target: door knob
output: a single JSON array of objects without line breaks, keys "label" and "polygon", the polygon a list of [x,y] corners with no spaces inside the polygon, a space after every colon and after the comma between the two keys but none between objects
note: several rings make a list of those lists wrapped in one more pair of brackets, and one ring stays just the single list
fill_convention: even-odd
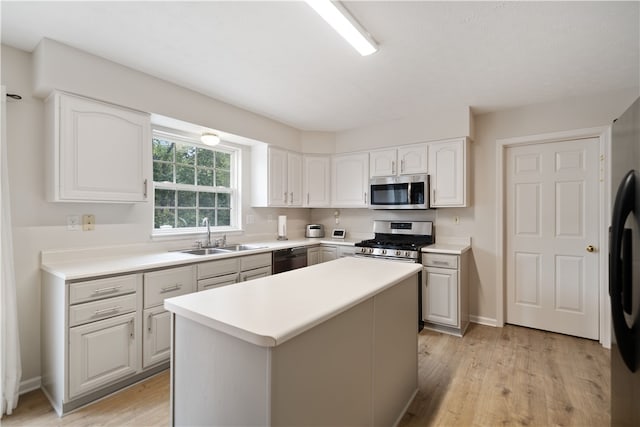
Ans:
[{"label": "door knob", "polygon": [[589,245],[586,247],[586,251],[591,253],[595,251],[595,247],[593,245]]}]

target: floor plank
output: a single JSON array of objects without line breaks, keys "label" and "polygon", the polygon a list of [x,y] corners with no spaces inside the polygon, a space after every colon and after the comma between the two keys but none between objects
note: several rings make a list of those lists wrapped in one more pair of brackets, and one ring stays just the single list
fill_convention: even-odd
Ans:
[{"label": "floor plank", "polygon": [[[426,426],[497,426],[501,425],[548,426],[606,426],[610,424],[609,397],[610,389],[609,352],[596,342],[537,330],[508,325],[502,329],[472,324],[463,339],[426,330],[419,335],[419,391],[399,425],[403,427]],[[169,372],[165,371],[147,380],[60,418],[53,411],[41,391],[30,392],[20,397],[19,405],[12,415],[2,419],[2,426],[68,426],[72,427],[105,426],[161,426],[169,424]]]}]

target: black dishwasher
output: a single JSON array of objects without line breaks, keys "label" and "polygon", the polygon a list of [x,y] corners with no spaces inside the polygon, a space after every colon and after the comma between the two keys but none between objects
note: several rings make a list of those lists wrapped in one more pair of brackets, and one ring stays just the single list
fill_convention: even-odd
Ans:
[{"label": "black dishwasher", "polygon": [[308,266],[307,265],[307,247],[298,247],[294,248],[290,248],[273,251],[272,273],[274,274]]}]

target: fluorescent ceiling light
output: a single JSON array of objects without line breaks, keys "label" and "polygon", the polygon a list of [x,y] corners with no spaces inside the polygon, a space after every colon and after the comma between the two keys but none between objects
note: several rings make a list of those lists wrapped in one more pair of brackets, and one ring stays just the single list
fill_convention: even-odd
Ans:
[{"label": "fluorescent ceiling light", "polygon": [[220,138],[218,135],[211,133],[203,133],[201,136],[201,142],[207,145],[212,146],[216,145],[220,142]]},{"label": "fluorescent ceiling light", "polygon": [[307,4],[311,7],[328,23],[364,57],[377,51],[377,44],[364,28],[359,24],[339,2],[327,0],[305,0]]}]

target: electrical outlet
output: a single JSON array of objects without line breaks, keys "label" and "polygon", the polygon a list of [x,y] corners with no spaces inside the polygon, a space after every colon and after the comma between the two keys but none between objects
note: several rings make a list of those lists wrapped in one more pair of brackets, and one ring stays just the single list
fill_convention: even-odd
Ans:
[{"label": "electrical outlet", "polygon": [[83,231],[91,231],[95,230],[95,216],[91,214],[86,214],[84,215],[83,216]]},{"label": "electrical outlet", "polygon": [[80,229],[80,216],[78,215],[68,215],[67,218],[67,230],[72,231],[79,231]]}]

